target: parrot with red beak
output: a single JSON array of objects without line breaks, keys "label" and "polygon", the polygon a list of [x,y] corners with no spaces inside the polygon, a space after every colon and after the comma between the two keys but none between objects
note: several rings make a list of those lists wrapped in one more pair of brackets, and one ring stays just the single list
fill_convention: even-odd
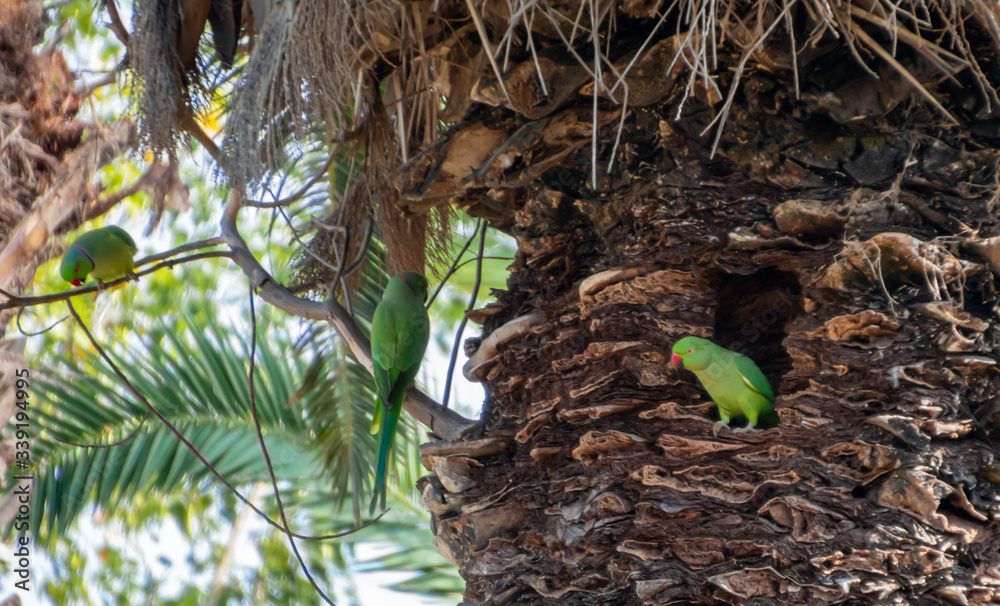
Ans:
[{"label": "parrot with red beak", "polygon": [[131,274],[134,267],[134,256],[137,250],[134,240],[125,230],[113,225],[89,231],[81,236],[69,246],[62,260],[60,270],[62,278],[76,287],[80,286],[89,276],[100,282],[113,281]]},{"label": "parrot with red beak", "polygon": [[694,373],[717,406],[721,420],[713,426],[713,436],[733,418],[745,417],[749,422],[746,428],[733,430],[738,432],[751,431],[760,424],[771,427],[778,425],[778,418],[774,408],[774,394],[766,378],[759,368],[750,358],[717,345],[706,339],[690,336],[679,339],[672,349],[671,366],[676,368],[680,365]]}]

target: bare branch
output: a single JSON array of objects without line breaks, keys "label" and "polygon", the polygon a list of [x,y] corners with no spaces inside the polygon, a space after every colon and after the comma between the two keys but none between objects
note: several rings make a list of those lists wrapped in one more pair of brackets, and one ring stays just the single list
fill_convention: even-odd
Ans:
[{"label": "bare branch", "polygon": [[199,142],[212,157],[216,163],[221,165],[221,152],[218,146],[214,141],[202,128],[195,118],[190,108],[183,106],[182,114],[179,121],[181,127],[189,133],[193,138]]},{"label": "bare branch", "polygon": [[136,262],[136,266],[140,266],[191,251],[209,247],[223,245],[226,243],[223,237],[215,237],[182,245],[167,251],[142,258]]},{"label": "bare branch", "polygon": [[[223,237],[230,247],[233,261],[239,266],[258,290],[263,300],[289,314],[312,320],[326,320],[332,322],[358,362],[371,372],[372,364],[369,342],[345,308],[332,298],[325,302],[308,300],[297,297],[273,279],[250,252],[246,243],[240,235],[236,226],[236,220],[240,207],[239,193],[233,192],[221,222]],[[479,424],[443,407],[418,389],[412,387],[408,390],[403,406],[417,421],[429,428],[432,433],[445,440],[455,440]]]},{"label": "bare branch", "polygon": [[454,273],[458,269],[461,258],[471,245],[480,229],[482,229],[483,221],[481,218],[477,223],[476,228],[470,236],[456,257],[452,265],[443,277],[427,303],[428,308],[432,306],[437,297],[447,282]]},{"label": "bare branch", "polygon": [[52,438],[57,442],[68,445],[81,448],[109,448],[119,446],[135,438],[148,419],[151,413],[148,409],[140,420],[137,426],[123,438],[111,443],[97,443],[89,444],[77,443],[61,439],[57,437]]},{"label": "bare branch", "polygon": [[102,215],[126,198],[134,195],[140,191],[150,191],[152,187],[162,182],[167,173],[167,164],[159,162],[153,162],[148,168],[145,173],[130,186],[107,196],[88,201],[85,205],[77,221],[63,223],[59,229],[60,233],[74,228],[95,217]]},{"label": "bare branch", "polygon": [[117,9],[115,0],[104,0],[103,3],[107,9],[111,21],[109,27],[121,43],[127,47],[129,43],[129,34],[122,21]]},{"label": "bare branch", "polygon": [[73,94],[76,98],[83,99],[88,97],[100,88],[117,82],[117,71],[113,71],[92,82],[86,84],[76,89]]},{"label": "bare branch", "polygon": [[16,325],[20,334],[25,337],[39,336],[48,332],[69,318],[69,316],[65,316],[50,326],[36,332],[31,332],[25,331],[21,325],[21,318],[25,308],[21,307],[18,311],[16,318]]},{"label": "bare branch", "polygon": [[146,269],[128,276],[123,277],[116,280],[67,290],[46,295],[31,297],[20,297],[2,289],[0,293],[8,299],[0,304],[0,311],[9,309],[30,307],[59,301],[68,300],[75,296],[101,291],[154,272],[164,268],[170,268],[188,262],[206,258],[216,258],[221,257],[232,258],[233,253],[228,251],[214,251],[202,253],[165,261]]},{"label": "bare branch", "polygon": [[292,204],[302,198],[309,190],[314,185],[327,173],[337,156],[337,150],[335,146],[324,166],[305,184],[297,191],[288,197],[268,202],[263,201],[247,200],[243,201],[243,205],[247,207],[266,208],[278,208]]},{"label": "bare branch", "polygon": [[457,330],[455,339],[451,353],[442,404],[447,408],[451,390],[458,351],[464,331],[468,321],[468,315],[475,307],[482,279],[482,265],[485,247],[486,235],[488,227],[481,221],[476,271],[476,276],[469,303]]}]

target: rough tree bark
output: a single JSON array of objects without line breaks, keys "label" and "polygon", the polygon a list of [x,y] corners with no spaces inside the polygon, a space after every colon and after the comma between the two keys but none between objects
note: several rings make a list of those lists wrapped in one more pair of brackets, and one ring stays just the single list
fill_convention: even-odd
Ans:
[{"label": "rough tree bark", "polygon": [[[1000,600],[1000,490],[997,346],[1000,342],[994,272],[1000,271],[997,115],[985,106],[969,67],[948,81],[902,43],[894,60],[920,76],[961,125],[950,124],[883,60],[864,55],[880,79],[861,68],[850,47],[834,44],[800,55],[794,69],[787,52],[767,47],[743,76],[715,155],[710,126],[743,53],[731,40],[719,47],[715,84],[664,74],[685,34],[667,26],[639,56],[617,146],[622,108],[605,98],[598,101],[597,188],[590,187],[592,103],[585,76],[540,15],[533,40],[541,66],[527,50],[511,59],[503,91],[486,76],[476,85],[452,72],[449,92],[472,107],[441,142],[412,159],[400,180],[404,201],[414,211],[448,201],[516,237],[518,251],[506,292],[474,317],[484,324],[484,339],[470,341],[467,375],[483,382],[487,392],[483,434],[467,441],[429,444],[421,451],[430,475],[419,484],[433,516],[437,547],[467,579],[466,601],[478,604],[833,604],[975,604]],[[712,436],[712,405],[690,373],[668,367],[671,343],[688,334],[710,337],[757,360],[775,389],[782,424],[766,431]],[[618,5],[618,37],[605,45],[621,70],[657,23],[648,2]],[[968,21],[970,45],[979,56],[995,56],[996,42]],[[470,52],[455,39],[477,35],[470,24],[443,47]],[[793,11],[800,32],[809,32],[810,14]],[[491,72],[481,54],[465,62]],[[549,86],[542,94],[536,74],[545,73]],[[590,40],[573,47],[585,57]]]}]

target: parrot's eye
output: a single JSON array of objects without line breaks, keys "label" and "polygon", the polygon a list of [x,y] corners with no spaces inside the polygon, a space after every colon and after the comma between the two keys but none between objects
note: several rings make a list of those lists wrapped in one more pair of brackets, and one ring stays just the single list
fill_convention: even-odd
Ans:
[{"label": "parrot's eye", "polygon": [[693,349],[689,348],[687,351],[687,354],[691,354],[693,353]]}]

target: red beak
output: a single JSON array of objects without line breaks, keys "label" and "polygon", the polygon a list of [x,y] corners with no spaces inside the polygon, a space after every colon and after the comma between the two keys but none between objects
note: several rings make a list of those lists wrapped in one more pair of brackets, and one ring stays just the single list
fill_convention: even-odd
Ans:
[{"label": "red beak", "polygon": [[682,364],[682,359],[680,355],[676,353],[673,353],[671,359],[670,363],[673,368],[677,368],[678,366]]},{"label": "red beak", "polygon": [[81,286],[82,283],[80,279],[75,279],[71,281],[71,283],[74,287],[78,287]]}]

